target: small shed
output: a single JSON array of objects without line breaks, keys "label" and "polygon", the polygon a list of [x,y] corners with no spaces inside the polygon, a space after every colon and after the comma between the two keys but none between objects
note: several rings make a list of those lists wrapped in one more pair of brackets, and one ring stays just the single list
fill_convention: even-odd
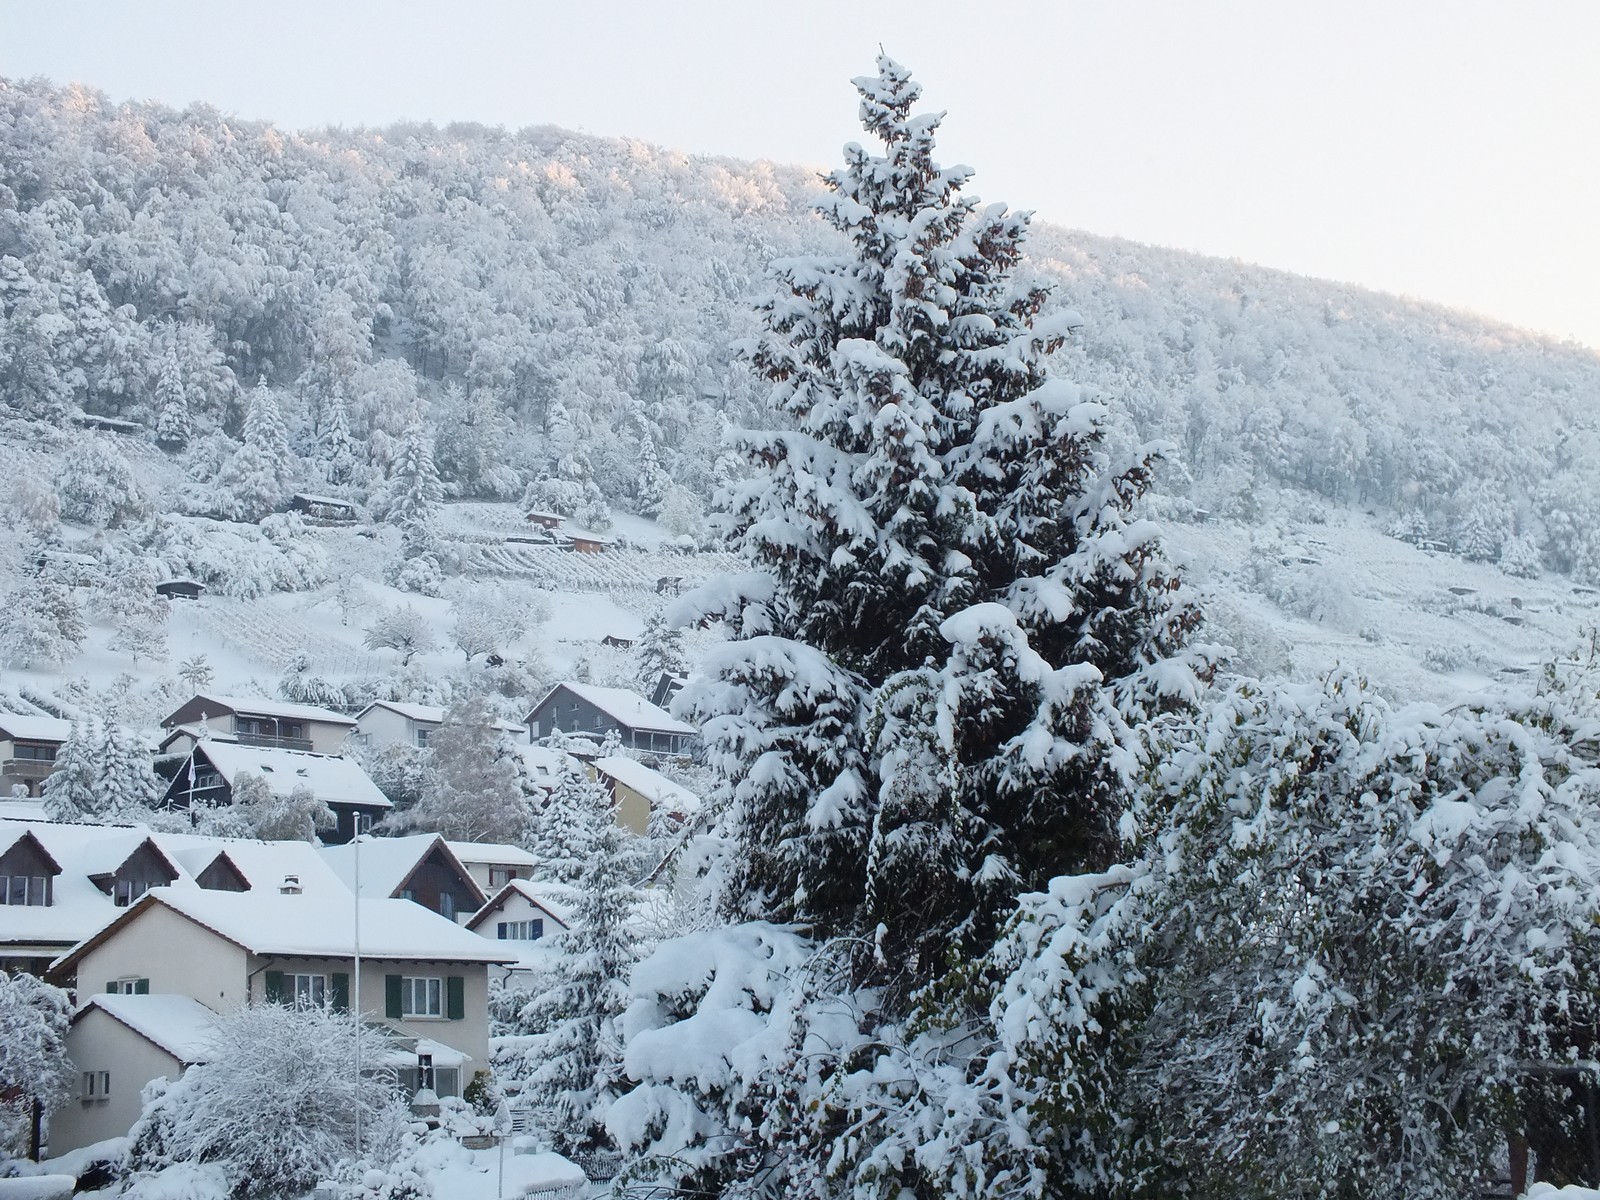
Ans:
[{"label": "small shed", "polygon": [[525,515],[528,522],[546,529],[553,530],[559,527],[564,519],[562,515],[552,512],[537,510],[530,510]]},{"label": "small shed", "polygon": [[158,595],[171,599],[198,600],[207,587],[194,579],[181,578],[163,581],[157,584],[155,590]]},{"label": "small shed", "polygon": [[612,634],[608,634],[601,639],[601,645],[617,649],[630,649],[634,644],[634,639]]},{"label": "small shed", "polygon": [[586,531],[571,530],[566,533],[569,548],[579,553],[596,554],[606,552],[615,545],[614,539],[606,536]]},{"label": "small shed", "polygon": [[337,498],[305,493],[296,493],[291,497],[290,509],[323,520],[331,521],[354,522],[357,518],[357,508],[352,502]]},{"label": "small shed", "polygon": [[659,577],[654,588],[657,594],[666,594],[677,595],[681,593],[683,577]]}]

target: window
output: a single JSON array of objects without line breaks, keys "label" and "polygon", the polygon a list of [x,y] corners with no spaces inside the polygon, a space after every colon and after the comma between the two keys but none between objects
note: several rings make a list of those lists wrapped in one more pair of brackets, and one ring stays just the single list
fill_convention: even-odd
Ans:
[{"label": "window", "polygon": [[150,990],[150,982],[148,978],[127,977],[108,982],[107,992],[111,994],[130,995],[139,995],[148,994]]},{"label": "window", "polygon": [[0,904],[26,906],[43,906],[49,904],[48,876],[10,874],[0,876]]},{"label": "window", "polygon": [[425,728],[418,728],[415,732],[415,743],[418,748],[426,748],[428,745],[430,730]]},{"label": "window", "polygon": [[84,1100],[102,1102],[109,1097],[109,1071],[88,1071],[82,1073],[81,1090],[81,1095]]},{"label": "window", "polygon": [[328,977],[322,974],[297,973],[291,976],[292,982],[292,1002],[296,1008],[326,1007],[328,992]]},{"label": "window", "polygon": [[456,898],[452,892],[441,892],[439,897],[440,907],[440,915],[451,920],[455,919],[456,913]]},{"label": "window", "polygon": [[401,1016],[406,1017],[439,1017],[443,1015],[443,980],[438,977],[404,977],[402,981],[401,998]]},{"label": "window", "polygon": [[544,934],[544,923],[542,919],[525,920],[497,923],[498,940],[512,940],[529,941],[541,939]]},{"label": "window", "polygon": [[57,755],[56,748],[52,746],[34,745],[19,743],[14,745],[13,755],[15,759],[43,762],[54,762]]},{"label": "window", "polygon": [[145,893],[151,885],[149,881],[140,879],[117,879],[114,885],[113,893],[114,905],[121,907],[127,907]]},{"label": "window", "polygon": [[491,889],[497,889],[504,886],[513,880],[519,878],[517,870],[513,868],[497,867],[491,866],[488,871],[489,885]]}]

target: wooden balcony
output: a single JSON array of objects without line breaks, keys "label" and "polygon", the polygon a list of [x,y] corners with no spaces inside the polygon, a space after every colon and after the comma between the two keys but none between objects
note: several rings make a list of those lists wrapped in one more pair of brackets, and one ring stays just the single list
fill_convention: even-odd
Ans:
[{"label": "wooden balcony", "polygon": [[54,761],[26,758],[12,758],[0,761],[0,773],[10,778],[33,782],[42,781],[54,770],[55,765]]},{"label": "wooden balcony", "polygon": [[309,752],[313,751],[313,744],[309,739],[256,733],[237,733],[234,739],[241,745],[304,751]]}]

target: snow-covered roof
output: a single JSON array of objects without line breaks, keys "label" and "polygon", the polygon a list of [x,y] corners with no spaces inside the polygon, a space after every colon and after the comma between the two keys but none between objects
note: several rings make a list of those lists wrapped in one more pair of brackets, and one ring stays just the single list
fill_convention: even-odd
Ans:
[{"label": "snow-covered roof", "polygon": [[57,718],[45,716],[7,713],[0,713],[0,738],[8,740],[21,739],[25,740],[65,742],[70,735],[73,727],[71,722]]},{"label": "snow-covered roof", "polygon": [[181,737],[187,737],[196,743],[213,741],[226,742],[234,742],[238,740],[236,736],[207,728],[197,724],[180,724],[172,727],[166,735],[157,743],[158,751],[164,751]]},{"label": "snow-covered roof", "polygon": [[[447,710],[439,706],[384,700],[377,700],[368,705],[356,715],[357,723],[375,708],[386,708],[414,722],[438,726],[443,723]],[[496,717],[492,722],[494,728],[503,732],[520,733],[524,731],[524,726]]]},{"label": "snow-covered roof", "polygon": [[687,813],[699,811],[700,800],[695,794],[649,767],[623,754],[596,759],[593,764],[596,770],[645,797],[650,802],[652,809],[661,809],[668,812]]},{"label": "snow-covered roof", "polygon": [[542,786],[553,787],[563,772],[569,756],[561,751],[541,746],[521,744],[515,747],[531,779]]},{"label": "snow-covered roof", "polygon": [[360,950],[363,958],[478,963],[505,963],[515,959],[494,949],[485,939],[409,900],[369,899],[325,902],[306,895],[287,895],[277,892],[219,892],[188,888],[155,888],[55,961],[53,970],[63,970],[115,934],[118,929],[155,905],[167,907],[257,956],[352,958],[356,947],[354,907],[360,906]]},{"label": "snow-covered roof", "polygon": [[515,894],[538,906],[564,926],[570,928],[574,922],[574,915],[579,897],[577,890],[567,885],[552,882],[517,879],[508,882],[464,925],[467,930],[478,930],[480,926],[492,925],[492,917],[503,909],[507,899]]},{"label": "snow-covered roof", "polygon": [[179,873],[170,889],[187,889],[208,897],[221,894],[200,889],[194,879],[224,852],[254,890],[276,893],[286,875],[297,875],[305,899],[348,905],[351,893],[311,844],[294,841],[275,842],[152,832],[140,826],[108,826],[0,819],[0,855],[29,833],[62,869],[53,881],[51,905],[8,906],[0,910],[0,954],[33,954],[31,947],[62,949],[87,937],[120,912],[112,898],[93,883],[91,877],[113,871],[148,838]]},{"label": "snow-covered roof", "polygon": [[309,493],[293,493],[293,499],[312,504],[352,509],[356,507],[351,500],[325,496]]},{"label": "snow-covered roof", "polygon": [[[323,708],[258,697],[240,697],[209,693],[198,693],[178,711],[179,713],[200,701],[215,705],[215,713],[219,715],[226,712],[353,726],[357,723],[352,718]],[[170,717],[162,723],[164,727],[170,727],[174,717]]]},{"label": "snow-covered roof", "polygon": [[97,1008],[185,1064],[208,1061],[214,1050],[215,1023],[218,1015],[189,996],[166,994],[131,995],[96,993],[89,997],[84,1007],[72,1018],[75,1023]]},{"label": "snow-covered roof", "polygon": [[521,847],[506,844],[452,841],[447,840],[446,844],[459,861],[466,865],[480,864],[502,866],[536,867],[539,863],[539,858]]},{"label": "snow-covered roof", "polygon": [[393,806],[354,759],[300,751],[208,740],[198,743],[193,753],[205,755],[231,787],[239,771],[253,772],[264,778],[274,794],[287,795],[304,784],[323,802],[389,808]]},{"label": "snow-covered roof", "polygon": [[565,689],[630,729],[693,735],[697,732],[694,727],[680,721],[630,690],[569,681],[557,683],[530,711],[529,717],[546,703],[557,690]]},{"label": "snow-covered roof", "polygon": [[[365,898],[392,897],[436,846],[443,848],[447,857],[456,858],[447,842],[436,832],[401,837],[360,837],[360,894]],[[357,849],[355,842],[323,847],[320,851],[322,858],[348,889],[354,890]],[[458,860],[462,875],[471,882],[465,868]]]}]

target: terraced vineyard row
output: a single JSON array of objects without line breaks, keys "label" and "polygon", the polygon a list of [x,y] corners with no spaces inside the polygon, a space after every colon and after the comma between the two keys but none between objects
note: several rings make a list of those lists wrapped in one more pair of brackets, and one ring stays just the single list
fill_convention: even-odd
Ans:
[{"label": "terraced vineyard row", "polygon": [[695,586],[716,574],[743,569],[743,560],[726,553],[688,553],[672,550],[615,549],[602,554],[585,554],[544,546],[509,543],[491,544],[477,543],[464,545],[466,573],[524,579],[551,590],[574,592],[656,591],[661,580],[678,579],[684,588]]}]

